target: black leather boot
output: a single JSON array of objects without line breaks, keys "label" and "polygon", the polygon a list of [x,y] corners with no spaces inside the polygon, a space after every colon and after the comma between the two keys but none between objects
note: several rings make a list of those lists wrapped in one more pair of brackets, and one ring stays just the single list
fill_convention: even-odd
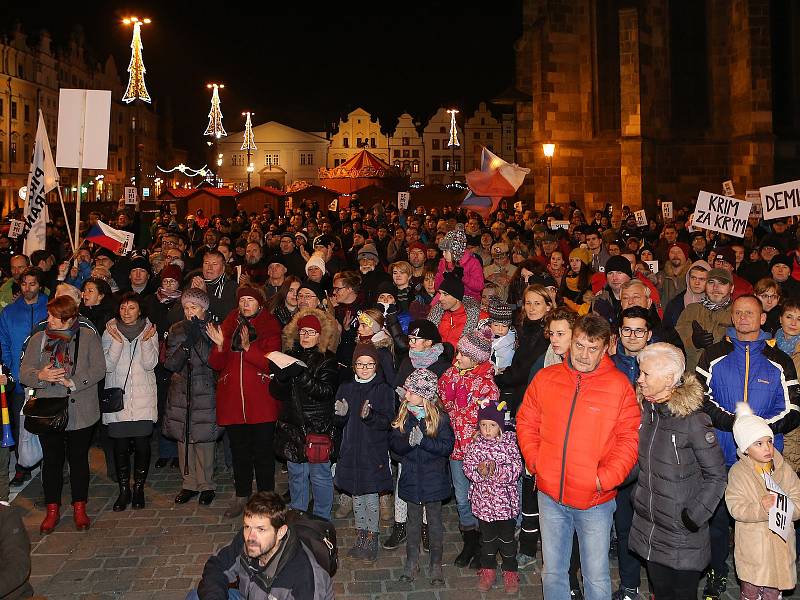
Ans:
[{"label": "black leather boot", "polygon": [[141,509],[145,508],[144,486],[145,484],[147,472],[146,470],[142,471],[136,470],[134,474],[134,480],[131,499],[131,505],[133,509]]},{"label": "black leather boot", "polygon": [[127,506],[131,501],[130,472],[130,462],[127,453],[123,456],[115,452],[115,468],[119,490],[119,495],[113,506],[113,511],[118,512],[126,510]]},{"label": "black leather boot", "polygon": [[460,568],[467,567],[479,552],[479,534],[478,530],[470,530],[461,532],[464,545],[462,550],[454,561],[454,565]]}]

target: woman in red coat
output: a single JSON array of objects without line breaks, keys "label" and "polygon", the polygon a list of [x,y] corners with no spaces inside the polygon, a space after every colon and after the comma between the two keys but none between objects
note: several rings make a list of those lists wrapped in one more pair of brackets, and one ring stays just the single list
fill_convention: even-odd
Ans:
[{"label": "woman in red coat", "polygon": [[269,392],[269,373],[265,355],[273,351],[279,351],[281,346],[281,329],[278,320],[264,308],[265,302],[260,290],[244,285],[237,291],[238,309],[231,312],[220,327],[209,323],[207,331],[214,345],[209,356],[209,365],[219,373],[217,388],[217,423],[226,428],[231,447],[236,495],[231,506],[224,514],[229,517],[239,516],[252,492],[253,474],[255,470],[257,491],[272,491],[274,487],[274,465],[273,436],[278,413],[278,404]]}]

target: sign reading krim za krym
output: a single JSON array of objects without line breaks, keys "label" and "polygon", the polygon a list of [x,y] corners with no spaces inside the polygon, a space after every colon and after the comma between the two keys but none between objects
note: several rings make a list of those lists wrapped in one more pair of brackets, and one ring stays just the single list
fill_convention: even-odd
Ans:
[{"label": "sign reading krim za krym", "polygon": [[701,228],[728,234],[737,237],[743,237],[752,205],[750,202],[722,195],[701,191],[698,196],[692,224],[695,228]]}]

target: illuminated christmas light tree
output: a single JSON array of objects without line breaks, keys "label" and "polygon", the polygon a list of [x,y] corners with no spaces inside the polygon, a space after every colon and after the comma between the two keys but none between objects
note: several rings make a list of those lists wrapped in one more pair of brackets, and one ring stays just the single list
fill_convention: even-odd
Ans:
[{"label": "illuminated christmas light tree", "polygon": [[210,83],[206,87],[213,90],[209,115],[209,122],[204,134],[218,139],[227,135],[222,124],[222,120],[223,116],[220,108],[219,89],[224,88],[224,84]]},{"label": "illuminated christmas light tree", "polygon": [[246,150],[249,152],[257,149],[254,139],[254,135],[252,129],[251,118],[252,112],[246,112],[242,114],[246,116],[246,120],[243,143],[240,149],[242,150]]},{"label": "illuminated christmas light tree", "polygon": [[132,51],[130,63],[127,70],[129,74],[129,80],[127,88],[122,98],[122,102],[130,103],[138,99],[150,103],[151,99],[148,93],[144,79],[144,75],[146,71],[143,61],[142,52],[141,29],[141,24],[148,24],[152,21],[148,18],[141,20],[136,17],[123,18],[123,23],[127,25],[133,24],[133,34],[131,46]]},{"label": "illuminated christmas light tree", "polygon": [[460,145],[457,134],[456,115],[459,111],[455,109],[451,109],[447,111],[451,116],[450,133],[450,138],[448,142],[448,147],[460,147]]}]

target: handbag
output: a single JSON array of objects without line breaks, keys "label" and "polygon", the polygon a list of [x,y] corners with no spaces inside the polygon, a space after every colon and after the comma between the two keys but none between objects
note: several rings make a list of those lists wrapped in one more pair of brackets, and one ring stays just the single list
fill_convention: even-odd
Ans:
[{"label": "handbag", "polygon": [[312,464],[325,463],[329,461],[333,448],[333,442],[331,436],[326,434],[308,433],[306,437],[305,451],[307,461]]},{"label": "handbag", "polygon": [[105,414],[118,412],[124,410],[124,391],[131,371],[132,363],[138,343],[138,337],[134,342],[131,354],[131,359],[124,384],[122,388],[117,387],[105,388],[101,394],[99,403],[100,407],[100,412]]},{"label": "handbag", "polygon": [[[71,390],[67,389],[67,395],[62,397],[36,397],[34,389],[28,388],[28,396],[22,410],[24,417],[24,426],[27,431],[36,435],[62,432],[66,430],[69,420],[68,408],[70,400]],[[75,357],[71,377],[74,378],[77,365],[80,336],[80,327],[75,336]]]}]

